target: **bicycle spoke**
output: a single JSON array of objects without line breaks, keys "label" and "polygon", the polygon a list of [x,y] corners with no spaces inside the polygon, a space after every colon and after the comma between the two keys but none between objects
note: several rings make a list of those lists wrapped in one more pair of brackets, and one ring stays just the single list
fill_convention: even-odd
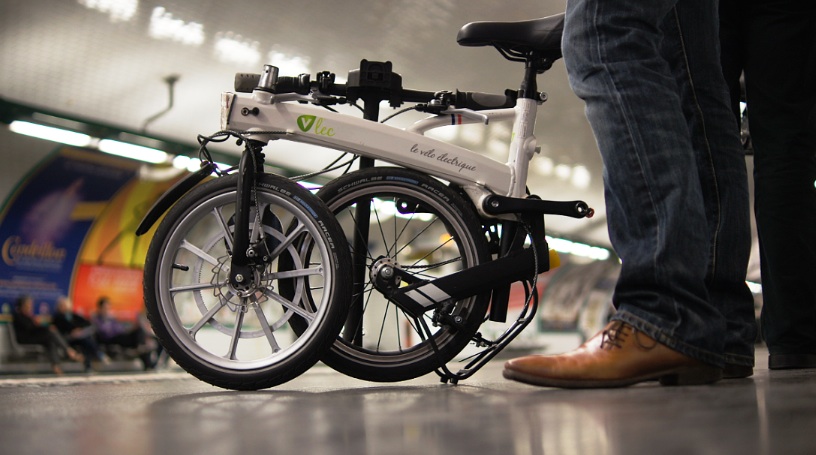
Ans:
[{"label": "bicycle spoke", "polygon": [[[423,256],[416,260],[411,266],[416,266],[420,262],[430,257],[435,253],[440,250],[445,246],[449,244],[453,239],[453,237],[449,237],[444,243],[442,243],[432,250],[427,253]],[[451,260],[447,260],[444,264],[452,262]],[[423,269],[423,271],[431,269],[430,268]],[[435,266],[432,263],[431,266]]]},{"label": "bicycle spoke", "polygon": [[296,314],[302,317],[310,322],[314,321],[314,314],[308,312],[299,306],[276,293],[275,293],[268,289],[263,290],[264,295],[274,300],[288,309],[292,311]]},{"label": "bicycle spoke", "polygon": [[181,243],[179,247],[187,250],[213,266],[218,266],[219,264],[216,258],[213,257],[198,247],[189,242],[185,238]]},{"label": "bicycle spoke", "polygon": [[264,276],[264,279],[284,279],[305,277],[307,276],[322,275],[324,271],[322,266],[317,266],[319,267],[306,268],[299,270],[295,270],[283,272],[273,272],[268,274]]},{"label": "bicycle spoke", "polygon": [[219,288],[226,285],[227,283],[225,280],[224,282],[214,283],[202,283],[190,285],[173,287],[169,289],[169,292],[174,293],[193,291],[198,291],[206,289],[210,289]]},{"label": "bicycle spoke", "polygon": [[371,203],[370,206],[375,217],[378,230],[383,243],[386,247],[386,256],[390,257],[390,248],[386,245],[388,245],[383,227],[382,222],[379,216],[379,211],[376,207],[376,204]]},{"label": "bicycle spoke", "polygon": [[[395,247],[395,251],[398,244],[399,239],[404,231],[407,227],[408,226],[408,222],[405,223],[401,231],[398,234],[398,223],[397,221],[398,219],[395,215],[394,222],[394,235],[393,246]],[[395,208],[396,206],[396,199],[395,201]],[[396,254],[395,252],[395,256],[396,258]]]},{"label": "bicycle spoke", "polygon": [[356,333],[359,331],[363,324],[363,316],[367,309],[374,290],[372,283],[366,283],[361,293],[353,295],[353,300],[351,301],[356,301],[358,295],[364,295],[363,311],[360,312],[360,316],[357,320],[352,328],[355,330],[347,332],[344,329],[343,333],[347,335],[341,334],[341,337],[347,342],[351,343],[353,340],[353,335],[349,335]]},{"label": "bicycle spoke", "polygon": [[260,323],[262,329],[268,341],[273,353],[278,352],[280,348],[270,327],[261,307],[255,302],[253,306],[255,313]]},{"label": "bicycle spoke", "polygon": [[424,228],[408,241],[404,245],[401,249],[394,254],[398,254],[403,251],[406,247],[410,246],[414,241],[422,235],[434,225],[439,218],[435,218],[432,222],[428,223]]},{"label": "bicycle spoke", "polygon": [[[351,218],[354,231],[354,236],[362,239],[362,235],[359,229],[357,221],[354,214],[356,203],[350,205],[346,210]],[[365,251],[367,259],[373,261],[373,256],[367,246]],[[349,244],[351,248],[353,256],[356,252],[353,247],[354,242],[350,240]],[[363,239],[363,243],[368,246],[368,239]],[[370,199],[369,202],[370,205]]]},{"label": "bicycle spoke", "polygon": [[431,281],[439,277],[437,276],[428,274],[421,271],[416,272],[412,271],[411,274],[415,277],[422,279],[426,281]]},{"label": "bicycle spoke", "polygon": [[408,314],[404,311],[405,310],[399,309],[400,313],[404,316],[413,330],[414,332],[419,333],[419,328],[415,323],[413,316],[412,316]]},{"label": "bicycle spoke", "polygon": [[211,321],[216,313],[226,306],[226,300],[224,300],[213,306],[194,326],[188,329],[188,333],[195,339],[196,336],[199,330],[203,327],[210,321]]},{"label": "bicycle spoke", "polygon": [[275,259],[296,240],[298,236],[306,230],[306,225],[300,224],[270,253],[270,259]]},{"label": "bicycle spoke", "polygon": [[[228,351],[226,357],[231,360],[237,360],[236,354],[244,319],[245,311],[243,308],[239,308],[236,312],[235,324],[231,338]],[[242,305],[246,299],[242,298]]]},{"label": "bicycle spoke", "polygon": [[396,328],[396,337],[398,345],[398,351],[402,352],[402,341],[401,326],[399,318],[399,309],[395,305],[394,312],[394,316]]},{"label": "bicycle spoke", "polygon": [[213,216],[215,217],[226,241],[229,251],[232,251],[233,244],[233,240],[232,233],[230,233],[228,224],[221,213],[222,207],[214,207],[212,211]]},{"label": "bicycle spoke", "polygon": [[397,235],[396,230],[396,219],[395,222],[395,237],[393,242],[395,249],[394,258],[404,249],[404,247],[397,250],[397,245],[399,244],[399,240],[405,232],[413,219],[413,214],[412,218],[406,221]]},{"label": "bicycle spoke", "polygon": [[386,303],[384,306],[382,321],[380,325],[379,337],[376,345],[378,350],[380,349],[382,342],[383,335],[385,330],[388,310],[391,305],[390,303]]}]

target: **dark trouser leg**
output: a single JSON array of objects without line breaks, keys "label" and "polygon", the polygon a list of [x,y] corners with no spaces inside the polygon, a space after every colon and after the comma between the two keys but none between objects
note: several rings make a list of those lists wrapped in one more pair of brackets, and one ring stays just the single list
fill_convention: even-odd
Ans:
[{"label": "dark trouser leg", "polygon": [[816,354],[816,186],[816,23],[816,7],[813,2],[778,0],[752,4],[745,9],[745,66],[749,119],[754,148],[755,208],[759,238],[764,303],[762,313],[763,333],[771,355]]}]

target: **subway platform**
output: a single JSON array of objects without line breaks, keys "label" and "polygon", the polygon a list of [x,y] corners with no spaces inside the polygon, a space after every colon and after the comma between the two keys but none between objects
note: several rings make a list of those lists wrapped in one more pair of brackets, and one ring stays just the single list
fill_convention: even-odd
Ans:
[{"label": "subway platform", "polygon": [[432,375],[406,382],[391,384],[370,383],[348,378],[320,364],[295,380],[272,389],[254,392],[237,392],[214,388],[173,367],[157,372],[108,373],[88,376],[8,375],[0,377],[0,455],[47,454],[245,454],[371,454],[492,454],[547,455],[592,454],[816,454],[816,370],[768,371],[766,351],[760,350],[753,378],[723,381],[710,386],[663,387],[654,382],[621,389],[599,390],[562,390],[529,386],[504,380],[501,376],[502,360],[495,360],[473,377],[456,385],[442,384]]}]

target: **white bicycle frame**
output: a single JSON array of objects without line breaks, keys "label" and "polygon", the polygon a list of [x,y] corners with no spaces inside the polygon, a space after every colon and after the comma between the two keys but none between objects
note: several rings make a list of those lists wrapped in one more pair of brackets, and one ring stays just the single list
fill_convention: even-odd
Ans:
[{"label": "white bicycle frame", "polygon": [[[277,95],[256,89],[252,94],[223,93],[221,100],[221,129],[245,132],[244,137],[264,142],[281,139],[317,145],[376,159],[417,170],[461,186],[473,201],[476,208],[485,216],[482,210],[482,200],[493,194],[512,197],[525,197],[529,162],[537,151],[536,139],[533,133],[539,101],[519,98],[515,107],[481,111],[466,109],[451,109],[437,116],[428,117],[404,129],[344,114],[334,112],[309,104],[301,104],[296,101],[314,102],[312,95],[286,94]],[[502,163],[468,149],[425,136],[426,131],[446,125],[485,123],[495,120],[512,120],[514,124],[507,163]]]}]

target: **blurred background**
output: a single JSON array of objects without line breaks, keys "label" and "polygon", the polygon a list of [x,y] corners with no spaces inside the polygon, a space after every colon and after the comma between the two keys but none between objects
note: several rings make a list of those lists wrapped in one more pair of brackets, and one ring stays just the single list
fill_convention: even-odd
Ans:
[{"label": "blurred background", "polygon": [[[465,90],[501,93],[506,89],[517,89],[521,80],[521,64],[505,61],[493,48],[463,48],[455,42],[459,28],[469,22],[485,20],[524,20],[563,12],[565,1],[418,0],[333,2],[323,0],[283,1],[207,1],[83,0],[61,1],[3,1],[0,37],[0,95],[6,100],[193,145],[198,134],[218,131],[220,92],[232,90],[235,72],[259,72],[267,62],[280,67],[282,76],[330,70],[341,80],[364,59],[392,62],[394,71],[402,75],[404,87],[425,90]],[[580,102],[570,90],[561,61],[539,79],[540,90],[547,92],[550,100],[540,109],[537,136],[543,152],[532,162],[531,191],[549,199],[585,199],[600,215],[590,221],[553,218],[551,228],[563,235],[601,245],[608,244],[603,207],[600,160]],[[457,139],[505,161],[509,126],[499,125],[489,130],[477,126],[459,134]],[[267,152],[268,162],[296,173],[313,170],[327,162],[325,153],[294,153],[295,145],[281,144]],[[173,107],[146,125],[147,120],[168,108],[168,77],[175,78]],[[392,111],[383,105],[381,119]],[[240,147],[224,149],[237,155]],[[414,120],[408,116],[391,123]]]},{"label": "blurred background", "polygon": [[[522,76],[520,64],[506,61],[493,48],[463,48],[455,43],[459,28],[471,21],[518,21],[562,13],[565,0],[359,0],[344,2],[321,0],[280,1],[146,0],[7,0],[0,3],[0,89],[3,123],[0,127],[0,222],[6,270],[0,268],[0,296],[6,304],[26,286],[37,286],[47,308],[58,293],[71,294],[82,308],[85,286],[93,286],[120,277],[122,289],[138,284],[145,242],[132,238],[132,230],[150,202],[173,181],[198,165],[186,158],[197,154],[196,136],[219,130],[219,93],[232,90],[236,72],[259,72],[267,62],[279,67],[282,75],[331,71],[343,82],[349,70],[358,68],[362,59],[391,62],[406,88],[425,90],[462,90],[495,93],[518,88]],[[601,161],[580,101],[569,88],[562,61],[539,78],[539,88],[550,96],[539,112],[536,134],[542,152],[531,163],[530,191],[546,199],[584,199],[598,214],[591,220],[548,217],[549,233],[559,241],[569,267],[541,283],[563,282],[561,291],[550,286],[551,305],[545,305],[542,318],[565,318],[568,328],[578,325],[579,309],[591,305],[606,309],[618,263],[613,252],[607,260],[567,252],[594,247],[610,250],[603,199]],[[88,222],[75,236],[74,248],[53,244],[47,254],[68,254],[69,259],[40,258],[27,269],[4,253],[15,249],[21,256],[29,243],[2,229],[21,229],[22,221],[15,218],[15,203],[49,194],[42,184],[63,196],[79,192],[88,200],[70,210],[69,218]],[[128,140],[166,152],[151,165],[127,159],[103,160],[98,145],[74,148],[16,133],[8,127],[16,120],[38,121],[97,132],[94,136]],[[292,176],[322,168],[339,154],[279,141],[266,149],[267,162],[273,171]],[[442,130],[438,134],[504,162],[510,133],[508,124]],[[240,147],[225,145],[217,148],[219,158],[228,164],[236,163]],[[55,156],[66,162],[94,162],[97,170],[57,163]],[[758,262],[754,253],[748,280],[759,283]],[[408,113],[389,122],[401,127],[418,119]],[[105,189],[91,190],[90,180],[113,179]],[[81,183],[61,177],[78,169],[86,174]],[[137,309],[139,295],[122,291],[130,306]],[[53,282],[37,274],[54,272],[55,267],[63,277]],[[127,199],[141,194],[137,209],[129,210]],[[590,331],[605,317],[605,310],[594,316]],[[383,104],[381,118],[393,113]],[[36,177],[42,182],[38,191],[32,183]]]}]

